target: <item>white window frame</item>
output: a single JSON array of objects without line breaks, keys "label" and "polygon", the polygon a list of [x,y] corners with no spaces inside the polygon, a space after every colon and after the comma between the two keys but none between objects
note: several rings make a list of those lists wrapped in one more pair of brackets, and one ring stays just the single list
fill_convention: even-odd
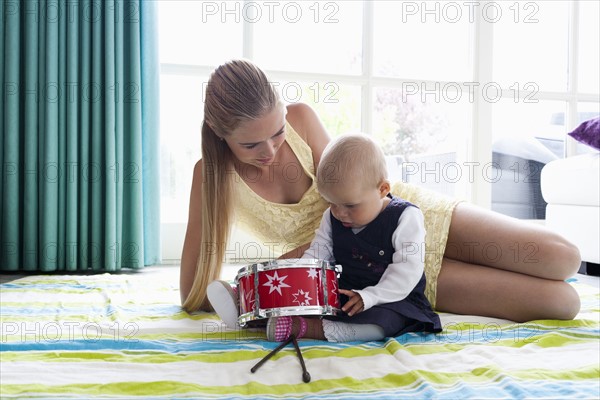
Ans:
[{"label": "white window frame", "polygon": [[[363,1],[362,74],[357,76],[326,74],[295,71],[264,70],[270,78],[281,80],[301,80],[313,82],[327,82],[331,81],[361,86],[362,105],[361,130],[371,134],[373,122],[373,88],[381,86],[392,87],[401,87],[405,81],[401,78],[388,78],[373,76],[374,4],[370,1]],[[569,42],[568,64],[569,68],[569,85],[566,92],[536,92],[536,100],[559,100],[567,103],[567,112],[565,124],[565,133],[575,128],[578,122],[577,104],[582,101],[598,102],[598,94],[579,93],[578,86],[579,0],[570,1]],[[492,161],[492,112],[493,104],[476,94],[472,106],[472,129],[467,138],[468,149],[457,149],[458,162],[472,162],[476,165],[486,165]],[[481,13],[476,13],[475,22],[471,25],[473,82],[493,82],[493,41],[494,35],[493,24],[484,20]],[[176,260],[180,258],[186,223],[161,223],[163,260]],[[486,208],[491,209],[491,181],[484,179],[475,179],[464,191],[467,199],[473,203]],[[161,63],[161,74],[193,76],[208,76],[215,66]],[[253,24],[243,19],[243,39],[242,57],[253,60]],[[524,91],[502,90],[501,98],[512,98],[516,95],[523,99],[531,93]],[[575,151],[574,141],[569,138],[566,142],[565,156],[573,155]],[[437,82],[442,86],[448,82],[423,80],[419,81],[411,80],[411,83],[423,84],[430,88]],[[492,1],[480,1],[481,8]]]}]

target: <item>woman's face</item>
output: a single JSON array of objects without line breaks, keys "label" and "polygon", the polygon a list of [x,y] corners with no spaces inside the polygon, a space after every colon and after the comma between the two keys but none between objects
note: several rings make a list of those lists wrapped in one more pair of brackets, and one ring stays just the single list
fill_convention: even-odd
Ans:
[{"label": "woman's face", "polygon": [[272,165],[276,158],[277,153],[285,139],[285,116],[286,108],[282,105],[276,107],[272,110],[257,120],[253,120],[242,123],[232,132],[224,138],[235,157],[241,162],[261,168]]}]

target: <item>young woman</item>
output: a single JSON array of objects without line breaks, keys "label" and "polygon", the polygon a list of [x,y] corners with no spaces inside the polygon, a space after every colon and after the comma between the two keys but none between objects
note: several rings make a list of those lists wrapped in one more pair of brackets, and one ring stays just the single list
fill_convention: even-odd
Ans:
[{"label": "young woman", "polygon": [[[316,189],[315,171],[329,138],[319,119],[310,107],[302,104],[284,105],[263,72],[249,61],[234,60],[218,67],[213,73],[207,86],[202,133],[202,158],[195,167],[191,193],[188,225],[182,255],[180,285],[183,307],[188,311],[211,310],[206,294],[207,284],[219,278],[229,231],[234,220],[262,240],[273,250],[274,256],[299,257],[307,249],[327,205]],[[579,310],[579,296],[564,280],[578,271],[580,261],[579,250],[560,236],[540,226],[526,223],[462,202],[457,202],[416,187],[399,183],[392,186],[392,193],[418,206],[424,212],[429,256],[425,259],[426,295],[436,310],[461,314],[471,314],[525,321],[536,319],[573,319]],[[493,257],[489,256],[490,243],[496,252]]]}]

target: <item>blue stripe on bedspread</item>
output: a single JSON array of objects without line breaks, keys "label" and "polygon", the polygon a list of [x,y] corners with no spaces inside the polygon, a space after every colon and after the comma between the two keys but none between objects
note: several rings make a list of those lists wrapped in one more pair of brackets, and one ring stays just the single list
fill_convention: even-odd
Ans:
[{"label": "blue stripe on bedspread", "polygon": [[292,348],[284,349],[253,375],[248,370],[278,344],[265,341],[261,331],[228,331],[214,314],[200,313],[188,316],[178,305],[177,270],[171,274],[145,273],[129,275],[61,276],[34,276],[1,285],[0,397],[18,397],[73,398],[270,398],[277,399],[300,398],[372,399],[423,398],[600,398],[600,352],[599,289],[572,281],[582,298],[582,310],[575,321],[533,321],[523,324],[477,317],[442,314],[443,333],[437,334],[409,334],[379,342],[331,343],[301,339],[300,344],[313,381],[302,383],[299,363]]}]

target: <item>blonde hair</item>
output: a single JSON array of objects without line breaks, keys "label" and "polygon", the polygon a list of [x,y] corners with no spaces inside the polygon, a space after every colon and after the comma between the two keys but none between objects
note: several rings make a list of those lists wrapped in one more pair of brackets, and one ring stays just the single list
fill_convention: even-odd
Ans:
[{"label": "blonde hair", "polygon": [[247,60],[232,60],[216,68],[211,75],[205,92],[204,119],[202,126],[202,193],[201,216],[202,220],[201,235],[202,241],[192,288],[183,305],[184,309],[189,312],[197,310],[211,311],[211,307],[206,295],[206,289],[209,283],[220,277],[225,250],[233,217],[232,180],[230,171],[233,167],[233,155],[227,144],[222,138],[227,136],[242,123],[260,118],[282,104],[276,91],[262,70]]},{"label": "blonde hair", "polygon": [[385,156],[380,146],[375,143],[370,137],[363,134],[347,134],[337,138],[328,144],[323,153],[317,169],[317,184],[319,192],[324,193],[333,185],[351,185],[362,184],[364,188],[375,188],[385,180],[387,180],[387,168]]}]

